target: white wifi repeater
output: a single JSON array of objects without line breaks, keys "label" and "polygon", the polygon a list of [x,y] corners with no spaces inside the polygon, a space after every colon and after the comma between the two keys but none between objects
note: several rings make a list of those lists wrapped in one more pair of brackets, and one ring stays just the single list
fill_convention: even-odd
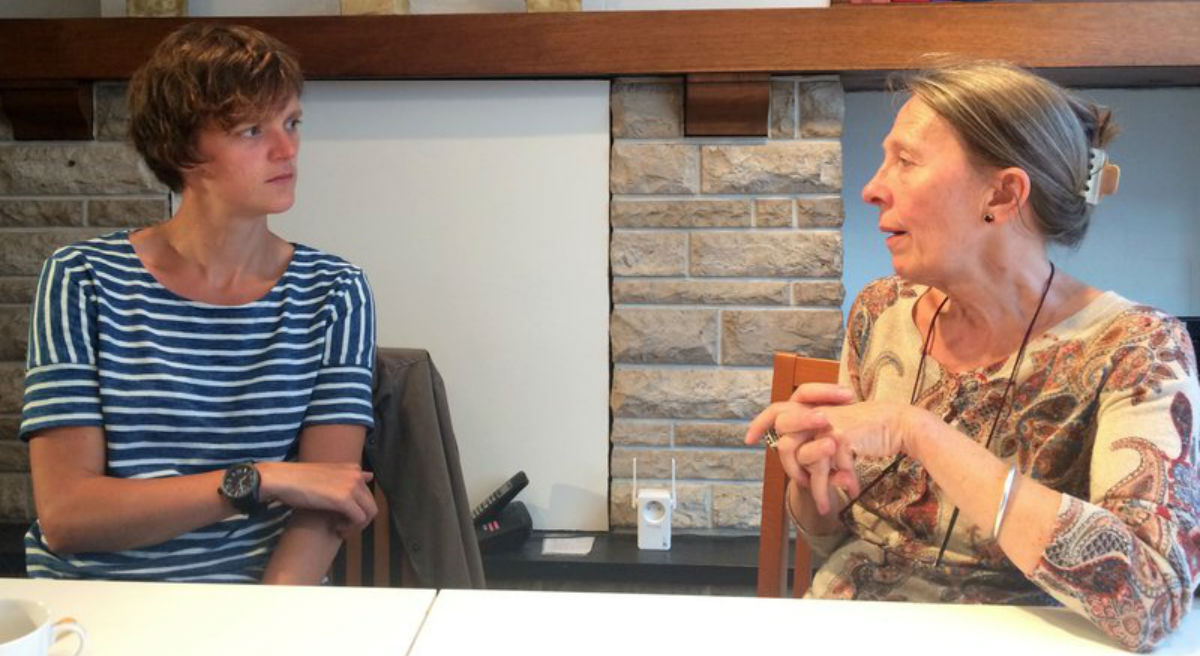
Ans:
[{"label": "white wifi repeater", "polygon": [[663,488],[643,488],[639,490],[637,482],[637,459],[633,458],[633,491],[631,502],[637,512],[638,520],[638,548],[645,550],[669,550],[671,546],[671,534],[672,512],[676,505],[675,482],[675,459],[672,457],[672,484],[670,492]]}]

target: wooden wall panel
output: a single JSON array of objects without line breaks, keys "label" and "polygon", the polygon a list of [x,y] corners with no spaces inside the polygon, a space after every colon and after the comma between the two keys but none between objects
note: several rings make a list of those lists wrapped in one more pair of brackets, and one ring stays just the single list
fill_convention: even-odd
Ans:
[{"label": "wooden wall panel", "polygon": [[[229,18],[267,30],[299,50],[306,73],[316,79],[359,78],[459,78],[604,77],[624,75],[718,73],[845,73],[879,81],[879,72],[910,68],[921,53],[939,51],[1011,59],[1022,65],[1053,71],[1083,71],[1094,85],[1117,86],[1152,84],[1195,84],[1200,66],[1200,2],[1146,1],[1117,2],[957,3],[868,5],[835,5],[828,8],[661,12],[619,12],[331,17]],[[162,36],[187,19],[105,19],[0,20],[0,80],[89,80],[126,78]]]}]

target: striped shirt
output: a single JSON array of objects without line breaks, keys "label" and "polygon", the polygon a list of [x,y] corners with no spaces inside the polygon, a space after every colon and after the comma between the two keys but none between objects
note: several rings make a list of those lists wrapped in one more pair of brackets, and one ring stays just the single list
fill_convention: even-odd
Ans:
[{"label": "striped shirt", "polygon": [[[262,299],[237,306],[212,305],[182,298],[162,286],[139,261],[126,230],[59,249],[45,262],[32,310],[21,435],[26,441],[48,427],[101,426],[106,442],[106,475],[125,479],[147,479],[203,473],[246,461],[285,461],[297,458],[299,432],[304,426],[319,424],[372,425],[371,390],[375,335],[372,297],[363,271],[343,260],[298,244],[284,274]],[[32,577],[194,581],[258,581],[290,511],[277,506],[252,517],[236,516],[152,546],[118,552],[57,554],[48,548],[36,521],[25,537],[27,570]]]}]

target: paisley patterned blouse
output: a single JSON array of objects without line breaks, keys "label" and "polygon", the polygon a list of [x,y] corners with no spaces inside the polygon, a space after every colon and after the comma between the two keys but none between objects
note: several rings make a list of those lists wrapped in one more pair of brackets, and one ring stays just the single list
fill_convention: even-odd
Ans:
[{"label": "paisley patterned blouse", "polygon": [[[1197,408],[1200,404],[1195,355],[1180,321],[1107,291],[1074,315],[1030,341],[1012,395],[1011,408],[999,426],[990,451],[1034,479],[1064,494],[1052,540],[1032,575],[1027,578],[1007,558],[987,530],[958,521],[940,567],[933,564],[954,507],[919,464],[908,459],[853,507],[849,534],[809,537],[815,551],[828,557],[813,579],[813,597],[1038,605],[1059,603],[1085,616],[1128,649],[1146,650],[1174,628],[1189,608],[1200,577],[1200,497]],[[850,313],[841,370],[842,381],[862,399],[909,401],[923,340],[913,321],[913,306],[926,288],[892,277],[873,282],[858,297]],[[996,417],[1012,365],[1011,359],[962,373],[951,373],[929,358],[917,402],[964,434],[982,442]],[[861,481],[871,481],[890,460],[862,459],[857,466]]]}]

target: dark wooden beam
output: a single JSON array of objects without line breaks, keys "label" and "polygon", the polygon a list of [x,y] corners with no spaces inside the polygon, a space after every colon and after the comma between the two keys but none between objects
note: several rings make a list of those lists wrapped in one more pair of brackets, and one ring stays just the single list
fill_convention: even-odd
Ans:
[{"label": "dark wooden beam", "polygon": [[[276,35],[297,49],[310,79],[516,78],[597,77],[710,73],[839,73],[878,83],[883,73],[910,68],[922,53],[933,51],[1009,59],[1023,65],[1048,71],[1082,71],[1091,85],[1116,86],[1195,84],[1200,70],[1200,3],[1162,0],[1111,2],[963,3],[844,5],[813,9],[652,12],[606,12],[342,17],[237,18],[221,20],[250,24]],[[0,80],[98,80],[127,78],[158,40],[188,19],[106,19],[0,20]]]},{"label": "dark wooden beam", "polygon": [[745,74],[703,74],[687,75],[685,85],[685,136],[727,136],[764,137],[768,136],[770,77],[766,72]]},{"label": "dark wooden beam", "polygon": [[15,140],[89,140],[93,138],[93,105],[92,84],[88,82],[55,82],[25,86],[0,86],[0,106],[11,124]]}]

